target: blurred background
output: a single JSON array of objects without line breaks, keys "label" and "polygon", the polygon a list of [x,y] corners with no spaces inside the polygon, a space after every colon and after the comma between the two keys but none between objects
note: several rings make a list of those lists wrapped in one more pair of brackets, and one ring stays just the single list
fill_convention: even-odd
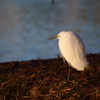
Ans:
[{"label": "blurred background", "polygon": [[80,36],[83,40],[85,44],[87,53],[99,53],[100,51],[100,0],[55,0],[54,4],[51,3],[52,0],[0,0],[0,62],[15,61],[27,60],[36,59],[41,59],[56,58],[58,54],[59,56],[58,43],[57,45],[58,40],[47,40],[48,38],[56,36],[59,32],[64,30],[68,31],[69,30],[74,31],[80,35]]}]

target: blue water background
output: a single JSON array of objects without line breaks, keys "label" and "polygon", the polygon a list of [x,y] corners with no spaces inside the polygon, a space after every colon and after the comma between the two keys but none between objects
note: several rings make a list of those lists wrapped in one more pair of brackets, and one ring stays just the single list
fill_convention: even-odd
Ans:
[{"label": "blue water background", "polygon": [[56,58],[58,54],[59,56],[58,43],[57,45],[58,40],[46,40],[49,38],[57,35],[60,31],[65,30],[69,30],[74,31],[80,35],[80,36],[83,40],[85,44],[87,53],[99,53],[100,51],[100,1],[98,0],[55,0],[54,4],[51,3],[51,0],[0,0],[0,62],[15,61],[28,60],[41,58],[40,59]]}]

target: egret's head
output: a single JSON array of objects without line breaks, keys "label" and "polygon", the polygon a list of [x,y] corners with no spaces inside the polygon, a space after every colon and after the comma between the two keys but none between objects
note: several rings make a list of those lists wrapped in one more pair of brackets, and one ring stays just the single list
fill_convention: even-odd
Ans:
[{"label": "egret's head", "polygon": [[55,37],[48,38],[48,40],[53,39],[60,39],[63,35],[63,33],[64,35],[66,31],[62,31]]}]

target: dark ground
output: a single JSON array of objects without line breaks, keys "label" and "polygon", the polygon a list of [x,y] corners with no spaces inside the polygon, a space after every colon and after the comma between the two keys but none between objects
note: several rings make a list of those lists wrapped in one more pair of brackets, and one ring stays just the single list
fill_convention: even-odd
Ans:
[{"label": "dark ground", "polygon": [[44,59],[33,60],[27,61],[21,61],[0,63],[0,100],[100,100],[100,53],[98,54],[88,54],[87,56],[89,63],[89,68],[88,68],[81,72],[78,72],[78,81],[79,82],[75,83],[76,74],[76,70],[72,68],[71,67],[71,72],[70,81],[71,82],[67,83],[68,70],[68,66],[66,62],[66,66],[63,62],[62,58]]}]

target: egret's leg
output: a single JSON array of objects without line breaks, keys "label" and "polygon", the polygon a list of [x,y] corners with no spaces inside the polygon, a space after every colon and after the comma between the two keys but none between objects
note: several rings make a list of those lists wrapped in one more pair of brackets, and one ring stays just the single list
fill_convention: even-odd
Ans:
[{"label": "egret's leg", "polygon": [[70,65],[67,66],[69,66],[68,77],[67,82],[69,82],[70,72]]},{"label": "egret's leg", "polygon": [[76,77],[75,81],[77,84],[78,78],[78,71],[76,69]]}]

